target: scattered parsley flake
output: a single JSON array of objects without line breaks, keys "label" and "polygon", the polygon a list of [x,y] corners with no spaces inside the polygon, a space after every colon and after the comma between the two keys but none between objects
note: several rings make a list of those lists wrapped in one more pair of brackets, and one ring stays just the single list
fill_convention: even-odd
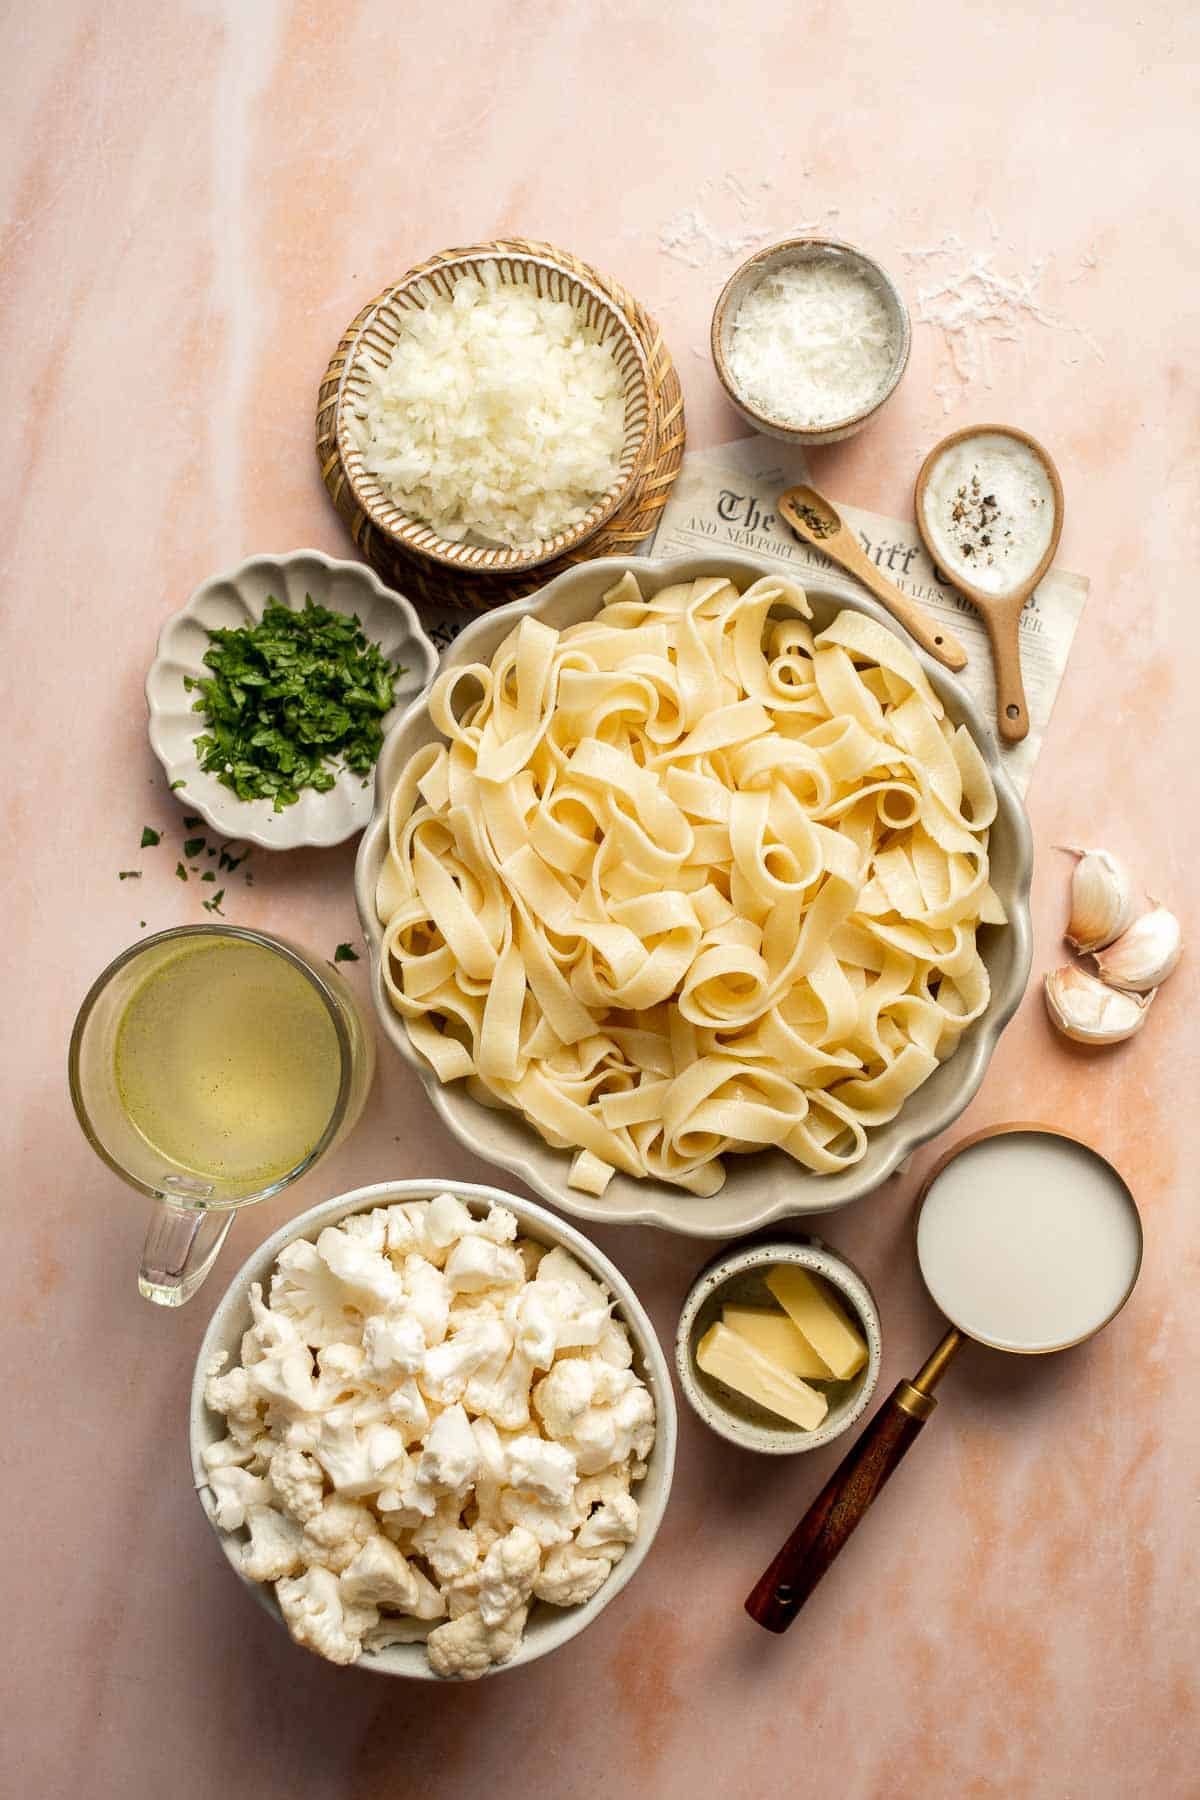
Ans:
[{"label": "scattered parsley flake", "polygon": [[161,833],[148,826],[144,826],[142,831],[140,847],[144,848],[158,845],[161,840]]},{"label": "scattered parsley flake", "polygon": [[201,878],[202,882],[209,883],[215,882],[216,878],[214,871],[207,871],[202,874]]},{"label": "scattered parsley flake", "polygon": [[244,800],[272,798],[275,813],[296,802],[303,787],[325,793],[335,784],[334,758],[349,771],[368,778],[382,746],[381,720],[394,704],[394,679],[404,669],[387,661],[378,644],[367,638],[357,615],[347,616],[318,605],[306,594],[304,609],[296,613],[268,597],[262,620],[254,626],[212,630],[204,661],[213,674],[199,681],[185,677],[185,686],[200,693],[192,708],[203,715],[208,729],[194,741],[201,766]]},{"label": "scattered parsley flake", "polygon": [[128,879],[141,879],[141,871],[137,870],[119,870],[118,875],[119,881],[124,881]]},{"label": "scattered parsley flake", "polygon": [[334,963],[349,962],[355,962],[360,960],[358,954],[349,943],[339,943],[335,948]]},{"label": "scattered parsley flake", "polygon": [[189,861],[199,856],[205,847],[205,840],[202,836],[186,839],[183,845],[183,857]]},{"label": "scattered parsley flake", "polygon": [[221,910],[221,902],[224,897],[225,891],[222,887],[211,898],[202,902],[203,907],[207,911],[220,914],[224,916]]},{"label": "scattered parsley flake", "polygon": [[170,791],[176,791],[185,787],[186,783],[185,778],[180,778],[170,783]]},{"label": "scattered parsley flake", "polygon": [[187,815],[183,817],[182,823],[185,830],[194,830],[202,826],[204,822],[201,817],[193,815]]},{"label": "scattered parsley flake", "polygon": [[187,878],[187,872],[182,862],[178,862],[175,873],[178,878],[186,882]]}]

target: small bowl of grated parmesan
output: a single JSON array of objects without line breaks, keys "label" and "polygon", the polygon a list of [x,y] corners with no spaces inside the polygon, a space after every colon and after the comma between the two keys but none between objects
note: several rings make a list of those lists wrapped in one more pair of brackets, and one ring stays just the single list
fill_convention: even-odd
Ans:
[{"label": "small bowl of grated parmesan", "polygon": [[852,436],[883,406],[898,384],[908,362],[911,334],[907,304],[895,283],[880,265],[857,248],[833,238],[796,238],[762,249],[737,269],[723,288],[714,310],[711,333],[712,357],[719,377],[732,403],[751,426],[777,439],[807,445],[831,443]]},{"label": "small bowl of grated parmesan", "polygon": [[655,423],[646,353],[629,320],[611,298],[548,248],[529,251],[481,245],[433,258],[389,288],[362,322],[346,355],[337,402],[337,441],[350,489],[370,522],[409,552],[467,573],[502,574],[532,568],[574,550],[597,533],[629,496],[653,449]]}]

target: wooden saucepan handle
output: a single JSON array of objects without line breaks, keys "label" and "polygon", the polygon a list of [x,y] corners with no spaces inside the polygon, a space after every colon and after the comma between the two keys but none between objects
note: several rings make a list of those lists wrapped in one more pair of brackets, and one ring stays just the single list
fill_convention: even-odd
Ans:
[{"label": "wooden saucepan handle", "polygon": [[1029,717],[1021,669],[1019,635],[1021,618],[1026,596],[1014,596],[1010,601],[989,601],[981,609],[991,642],[997,697],[997,723],[1000,734],[1008,742],[1019,742],[1028,735]]},{"label": "wooden saucepan handle", "polygon": [[745,1604],[748,1615],[767,1630],[784,1633],[914,1441],[938,1402],[909,1381],[901,1381],[849,1452],[752,1591]]}]

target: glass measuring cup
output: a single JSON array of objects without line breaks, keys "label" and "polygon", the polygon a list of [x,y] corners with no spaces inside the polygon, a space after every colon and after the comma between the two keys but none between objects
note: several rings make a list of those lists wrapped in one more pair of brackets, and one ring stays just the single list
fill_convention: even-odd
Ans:
[{"label": "glass measuring cup", "polygon": [[1080,1344],[1108,1325],[1128,1300],[1140,1270],[1143,1242],[1140,1218],[1130,1190],[1112,1165],[1085,1144],[1050,1127],[1012,1124],[968,1138],[934,1168],[921,1193],[917,1223],[917,1258],[928,1291],[949,1322],[948,1330],[912,1381],[900,1381],[753,1589],[745,1606],[754,1621],[774,1632],[784,1632],[935,1410],[934,1389],[966,1339],[1010,1353],[1040,1356]]},{"label": "glass measuring cup", "polygon": [[[144,1243],[137,1284],[142,1295],[156,1304],[175,1307],[189,1300],[208,1275],[238,1209],[271,1196],[299,1178],[348,1133],[360,1115],[374,1073],[375,1043],[349,986],[330,964],[271,934],[234,926],[194,925],[163,931],[124,951],[101,973],[84,999],[74,1024],[68,1055],[69,1087],[77,1118],[93,1149],[124,1181],[156,1203]],[[156,1145],[134,1122],[117,1078],[117,1038],[131,1001],[169,964],[190,948],[220,943],[252,945],[281,962],[306,985],[299,990],[319,1027],[330,1028],[335,1046],[337,1084],[327,1116],[313,1143],[283,1169],[223,1172],[210,1166],[193,1168]]]}]

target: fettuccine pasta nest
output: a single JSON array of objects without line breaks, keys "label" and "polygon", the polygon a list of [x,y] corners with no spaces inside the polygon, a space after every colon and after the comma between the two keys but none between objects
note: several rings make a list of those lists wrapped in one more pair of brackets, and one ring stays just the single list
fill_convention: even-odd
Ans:
[{"label": "fettuccine pasta nest", "polygon": [[599,1195],[615,1170],[711,1195],[724,1183],[723,1155],[776,1145],[817,1176],[844,1170],[864,1156],[868,1132],[894,1117],[987,1007],[990,982],[976,943],[978,926],[1006,922],[988,877],[988,831],[997,807],[987,766],[965,726],[954,727],[911,653],[889,629],[850,609],[814,637],[804,591],[783,577],[764,577],[743,591],[719,576],[671,586],[647,599],[630,573],[606,594],[598,616],[561,630],[525,616],[490,662],[448,669],[432,687],[429,714],[444,739],[413,754],[389,799],[389,848],[377,887],[386,989],[415,1046],[444,1083],[465,1078],[479,1098],[517,1108],[551,1146],[575,1151],[569,1185]]}]

